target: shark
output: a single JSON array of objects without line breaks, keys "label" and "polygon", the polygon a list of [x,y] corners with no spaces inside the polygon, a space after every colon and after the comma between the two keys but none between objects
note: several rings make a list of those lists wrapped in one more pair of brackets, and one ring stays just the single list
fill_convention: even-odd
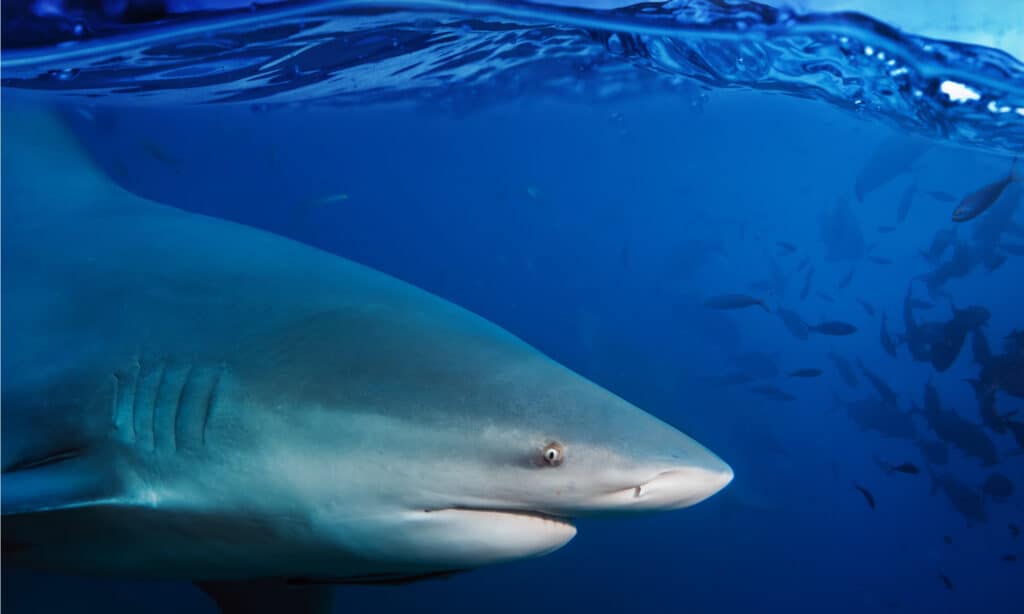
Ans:
[{"label": "shark", "polygon": [[326,612],[336,584],[399,584],[552,553],[576,536],[575,518],[686,508],[713,496],[734,478],[730,466],[692,438],[558,363],[499,326],[424,290],[336,255],[258,229],[160,204],[125,190],[99,169],[57,110],[7,103],[2,133],[2,497],[4,566],[61,573],[194,582],[225,612]]}]

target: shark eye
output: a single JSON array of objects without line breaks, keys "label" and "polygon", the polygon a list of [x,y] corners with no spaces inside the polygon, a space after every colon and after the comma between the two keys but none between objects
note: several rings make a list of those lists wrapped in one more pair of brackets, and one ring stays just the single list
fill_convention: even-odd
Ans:
[{"label": "shark eye", "polygon": [[544,463],[550,466],[558,466],[564,461],[564,448],[560,443],[552,441],[546,445],[543,450],[542,455]]}]

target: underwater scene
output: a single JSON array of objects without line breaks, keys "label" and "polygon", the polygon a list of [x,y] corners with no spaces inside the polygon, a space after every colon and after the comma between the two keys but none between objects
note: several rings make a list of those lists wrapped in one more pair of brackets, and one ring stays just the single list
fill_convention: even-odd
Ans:
[{"label": "underwater scene", "polygon": [[788,612],[1024,612],[1024,159],[1024,3],[962,0],[668,0],[423,0],[12,0],[2,9],[0,231],[2,607],[5,612]]}]

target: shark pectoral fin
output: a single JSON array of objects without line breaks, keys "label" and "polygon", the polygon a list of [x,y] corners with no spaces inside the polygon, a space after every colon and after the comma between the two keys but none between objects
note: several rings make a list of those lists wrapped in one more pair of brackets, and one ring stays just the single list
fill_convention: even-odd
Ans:
[{"label": "shark pectoral fin", "polygon": [[195,585],[212,598],[224,614],[276,614],[280,613],[297,614],[329,614],[333,600],[333,587],[326,585],[292,585],[285,579],[261,579],[243,581],[209,581],[195,582]]},{"label": "shark pectoral fin", "polygon": [[51,511],[89,506],[110,502],[116,495],[116,484],[97,471],[80,450],[69,449],[29,463],[25,463],[6,470],[2,474],[2,491],[0,495],[0,504],[3,516]]}]

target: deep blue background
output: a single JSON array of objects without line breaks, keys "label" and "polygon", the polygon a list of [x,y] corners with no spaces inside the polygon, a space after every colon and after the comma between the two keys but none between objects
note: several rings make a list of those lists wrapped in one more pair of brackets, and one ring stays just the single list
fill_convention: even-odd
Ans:
[{"label": "deep blue background", "polygon": [[[852,360],[859,356],[898,390],[903,408],[919,398],[931,367],[881,352],[877,323],[856,302],[857,297],[888,313],[892,329],[901,330],[900,305],[910,278],[929,269],[917,254],[937,229],[948,226],[952,205],[919,195],[906,222],[889,235],[874,229],[896,221],[896,203],[910,177],[900,177],[853,206],[868,243],[881,242],[873,253],[896,260],[890,267],[861,261],[849,288],[836,287],[853,263],[825,263],[819,229],[820,214],[840,197],[852,197],[854,179],[871,152],[892,131],[816,102],[738,91],[701,92],[691,88],[686,96],[617,100],[520,100],[463,114],[407,108],[287,108],[268,112],[228,106],[169,109],[92,108],[70,115],[104,167],[126,187],[155,200],[272,230],[369,265],[439,294],[504,326],[551,356],[697,438],[733,465],[738,478],[723,494],[692,509],[648,517],[583,522],[573,543],[546,558],[406,587],[339,589],[338,611],[553,612],[601,611],[710,612],[1019,611],[1024,592],[1020,564],[999,561],[1002,553],[1024,555],[1023,540],[1011,540],[1006,523],[1024,524],[1019,492],[1008,504],[989,504],[989,524],[969,528],[941,493],[930,497],[928,476],[886,476],[871,457],[923,464],[913,446],[862,432],[832,404],[833,391],[848,399],[869,396],[866,381],[856,392],[843,387],[826,356],[830,348]],[[185,585],[117,583],[20,575],[5,577],[4,606],[16,611],[109,611],[112,607],[171,612],[208,603]],[[800,246],[799,253],[777,259],[788,274],[806,254],[816,268],[814,289],[837,297],[833,305],[812,294],[800,302],[803,274],[793,274],[785,298],[768,297],[769,303],[797,309],[806,319],[844,319],[862,328],[856,336],[796,341],[774,316],[757,309],[723,315],[699,305],[708,294],[751,291],[749,283],[769,277],[768,259],[781,239]],[[994,344],[1015,326],[1024,326],[1024,259],[1013,258],[995,273],[978,272],[948,285],[958,305],[983,304],[993,312],[988,334]],[[1007,172],[1007,160],[933,143],[912,172],[922,189],[961,195]],[[812,366],[827,370],[822,379],[777,381],[799,400],[773,404],[741,389],[713,387],[699,378],[733,371],[729,356],[746,350],[770,353],[783,370]],[[934,377],[946,405],[977,422],[976,402],[964,378],[975,373],[967,347],[952,370]],[[997,440],[1004,472],[1024,488],[1023,462],[1008,436]],[[988,474],[955,452],[952,467],[958,477],[978,485]],[[868,485],[879,503],[872,512],[850,482]],[[1020,401],[1000,396],[1000,409],[1024,408]],[[948,305],[941,303],[928,317],[949,317]],[[938,574],[950,576],[956,590],[946,591]]]}]

